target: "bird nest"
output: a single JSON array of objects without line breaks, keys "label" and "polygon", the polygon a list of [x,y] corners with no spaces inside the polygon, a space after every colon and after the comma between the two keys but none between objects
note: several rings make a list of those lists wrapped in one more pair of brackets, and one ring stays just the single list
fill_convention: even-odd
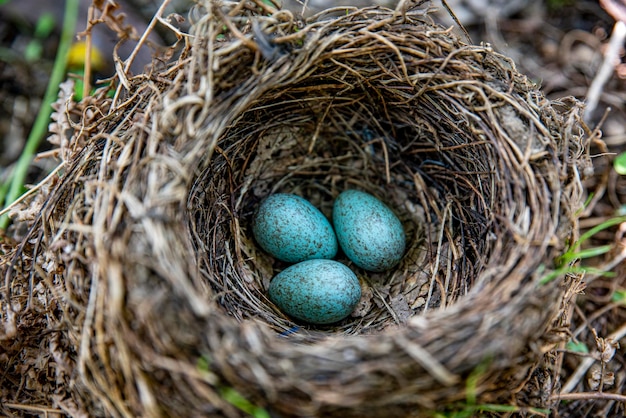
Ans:
[{"label": "bird nest", "polygon": [[[260,1],[216,2],[201,1],[190,15],[193,25],[178,59],[131,79],[120,78],[116,97],[94,96],[72,110],[82,118],[69,129],[71,141],[60,143],[64,165],[35,191],[15,213],[28,228],[21,242],[5,239],[3,261],[6,283],[0,303],[3,329],[0,362],[7,364],[1,379],[3,407],[13,412],[27,410],[30,405],[48,405],[74,416],[238,416],[255,405],[275,416],[420,416],[434,411],[484,403],[550,408],[553,350],[563,338],[564,311],[579,279],[555,261],[577,236],[577,211],[581,206],[581,176],[589,167],[579,102],[550,102],[508,59],[485,46],[466,44],[449,29],[433,24],[427,9],[404,2],[395,11],[381,8],[328,10],[305,21]],[[388,272],[370,273],[337,256],[357,273],[362,289],[361,301],[350,316],[334,325],[315,326],[293,321],[266,297],[270,279],[288,265],[261,251],[252,237],[251,218],[259,202],[271,193],[284,192],[302,195],[330,217],[333,199],[345,189],[363,189],[383,201],[396,212],[406,231],[407,249],[401,263]]]}]

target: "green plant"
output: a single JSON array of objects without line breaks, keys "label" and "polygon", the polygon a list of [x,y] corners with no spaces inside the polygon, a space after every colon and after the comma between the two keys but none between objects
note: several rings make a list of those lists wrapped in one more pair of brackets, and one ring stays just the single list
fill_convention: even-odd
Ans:
[{"label": "green plant", "polygon": [[623,305],[626,305],[626,289],[617,289],[613,294],[611,300],[615,303]]},{"label": "green plant", "polygon": [[547,3],[549,10],[553,11],[557,11],[565,7],[572,6],[575,2],[575,0],[548,0]]},{"label": "green plant", "polygon": [[[243,412],[255,418],[270,418],[269,413],[264,409],[253,404],[249,401],[235,389],[227,386],[223,386],[219,390],[221,396],[224,400]],[[211,360],[209,354],[199,357],[196,363],[196,367],[201,371],[205,373],[210,373],[210,364]]]},{"label": "green plant", "polygon": [[37,21],[33,35],[33,39],[28,43],[24,51],[24,58],[29,62],[33,62],[41,58],[43,50],[42,40],[50,36],[56,25],[55,17],[50,13],[44,13]]},{"label": "green plant", "polygon": [[[8,187],[0,187],[0,202],[4,202],[5,207],[11,204],[23,193],[25,180],[28,169],[42,139],[46,133],[52,109],[51,105],[56,99],[58,92],[59,85],[65,76],[66,58],[74,36],[78,12],[79,0],[66,0],[65,11],[61,36],[51,76],[40,108],[21,155],[16,164],[10,178]],[[0,218],[0,229],[6,229],[9,223],[8,215],[4,214]]]},{"label": "green plant", "polygon": [[614,168],[617,173],[621,175],[626,175],[626,152],[622,152],[615,158],[613,164],[614,164]]},{"label": "green plant", "polygon": [[543,285],[561,276],[569,273],[573,274],[590,273],[602,275],[610,277],[614,276],[614,272],[602,271],[596,268],[588,266],[573,266],[575,262],[604,254],[610,251],[612,247],[611,245],[605,245],[584,249],[580,249],[581,245],[599,232],[606,229],[620,224],[626,221],[626,216],[617,216],[607,220],[583,233],[578,240],[567,249],[564,254],[559,257],[555,260],[557,269],[548,273],[541,278],[539,283]]},{"label": "green plant", "polygon": [[585,353],[583,354],[589,353],[589,350],[587,346],[584,342],[576,342],[571,340],[569,341],[568,341],[566,345],[566,349],[572,352],[581,353]]},{"label": "green plant", "polygon": [[246,413],[255,418],[270,418],[269,413],[263,408],[256,406],[249,401],[233,388],[231,387],[224,387],[220,389],[220,394],[222,398],[235,407],[240,410]]},{"label": "green plant", "polygon": [[478,404],[477,400],[478,384],[481,377],[486,373],[489,362],[485,360],[475,368],[466,381],[466,398],[465,403],[453,405],[448,411],[434,413],[434,418],[471,418],[483,416],[495,413],[504,413],[524,412],[537,414],[548,415],[550,410],[534,408],[523,408],[513,405],[491,404]]}]

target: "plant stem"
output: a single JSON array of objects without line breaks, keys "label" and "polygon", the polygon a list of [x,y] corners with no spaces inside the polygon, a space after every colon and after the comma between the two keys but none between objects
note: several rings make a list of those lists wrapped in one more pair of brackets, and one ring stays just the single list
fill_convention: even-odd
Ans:
[{"label": "plant stem", "polygon": [[[75,32],[78,14],[79,0],[66,0],[63,24],[60,40],[53,68],[41,106],[29,135],[24,149],[17,162],[11,179],[11,183],[6,196],[0,196],[0,202],[4,201],[6,207],[15,201],[20,195],[29,167],[42,139],[47,131],[52,109],[51,105],[56,99],[60,83],[65,75],[67,57]],[[8,215],[3,215],[0,219],[0,229],[6,230],[9,223]]]}]

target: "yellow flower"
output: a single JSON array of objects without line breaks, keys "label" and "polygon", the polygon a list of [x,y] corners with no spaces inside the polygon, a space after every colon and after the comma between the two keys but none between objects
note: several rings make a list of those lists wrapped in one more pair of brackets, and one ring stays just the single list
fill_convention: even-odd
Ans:
[{"label": "yellow flower", "polygon": [[[68,53],[67,64],[68,68],[73,69],[80,69],[84,68],[86,60],[85,61],[87,46],[85,41],[78,41],[72,45]],[[101,52],[96,47],[92,45],[90,56],[91,68],[96,71],[104,69],[106,65],[105,60]]]}]

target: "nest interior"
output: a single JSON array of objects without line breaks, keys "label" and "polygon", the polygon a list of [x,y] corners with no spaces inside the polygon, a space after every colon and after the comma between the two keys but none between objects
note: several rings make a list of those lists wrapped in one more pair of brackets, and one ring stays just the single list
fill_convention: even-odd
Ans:
[{"label": "nest interior", "polygon": [[[261,2],[206,2],[200,2],[192,13],[193,29],[178,60],[131,79],[113,100],[103,94],[84,104],[65,150],[64,174],[49,181],[19,214],[30,229],[22,242],[7,241],[3,261],[6,283],[2,306],[3,339],[15,342],[0,352],[8,371],[2,381],[2,399],[13,404],[51,404],[63,410],[106,416],[150,416],[241,415],[240,409],[224,394],[231,389],[277,416],[407,416],[445,408],[474,395],[480,401],[547,407],[554,381],[545,347],[554,347],[564,308],[577,282],[575,275],[544,281],[557,267],[553,261],[577,234],[576,212],[581,206],[581,177],[589,167],[578,102],[551,102],[505,58],[487,47],[464,43],[448,29],[433,24],[425,7],[403,2],[396,11],[382,8],[330,10],[304,21]],[[303,195],[330,217],[333,200],[341,191],[354,188],[368,191],[392,207],[404,225],[409,246],[401,264],[391,271],[375,274],[354,268],[364,293],[353,315],[333,326],[315,327],[290,320],[266,298],[270,278],[286,266],[257,248],[250,229],[254,208],[268,193],[285,192]],[[19,385],[20,363],[31,372]],[[468,396],[466,379],[471,375],[476,383]],[[41,389],[43,375],[52,383]]]}]

